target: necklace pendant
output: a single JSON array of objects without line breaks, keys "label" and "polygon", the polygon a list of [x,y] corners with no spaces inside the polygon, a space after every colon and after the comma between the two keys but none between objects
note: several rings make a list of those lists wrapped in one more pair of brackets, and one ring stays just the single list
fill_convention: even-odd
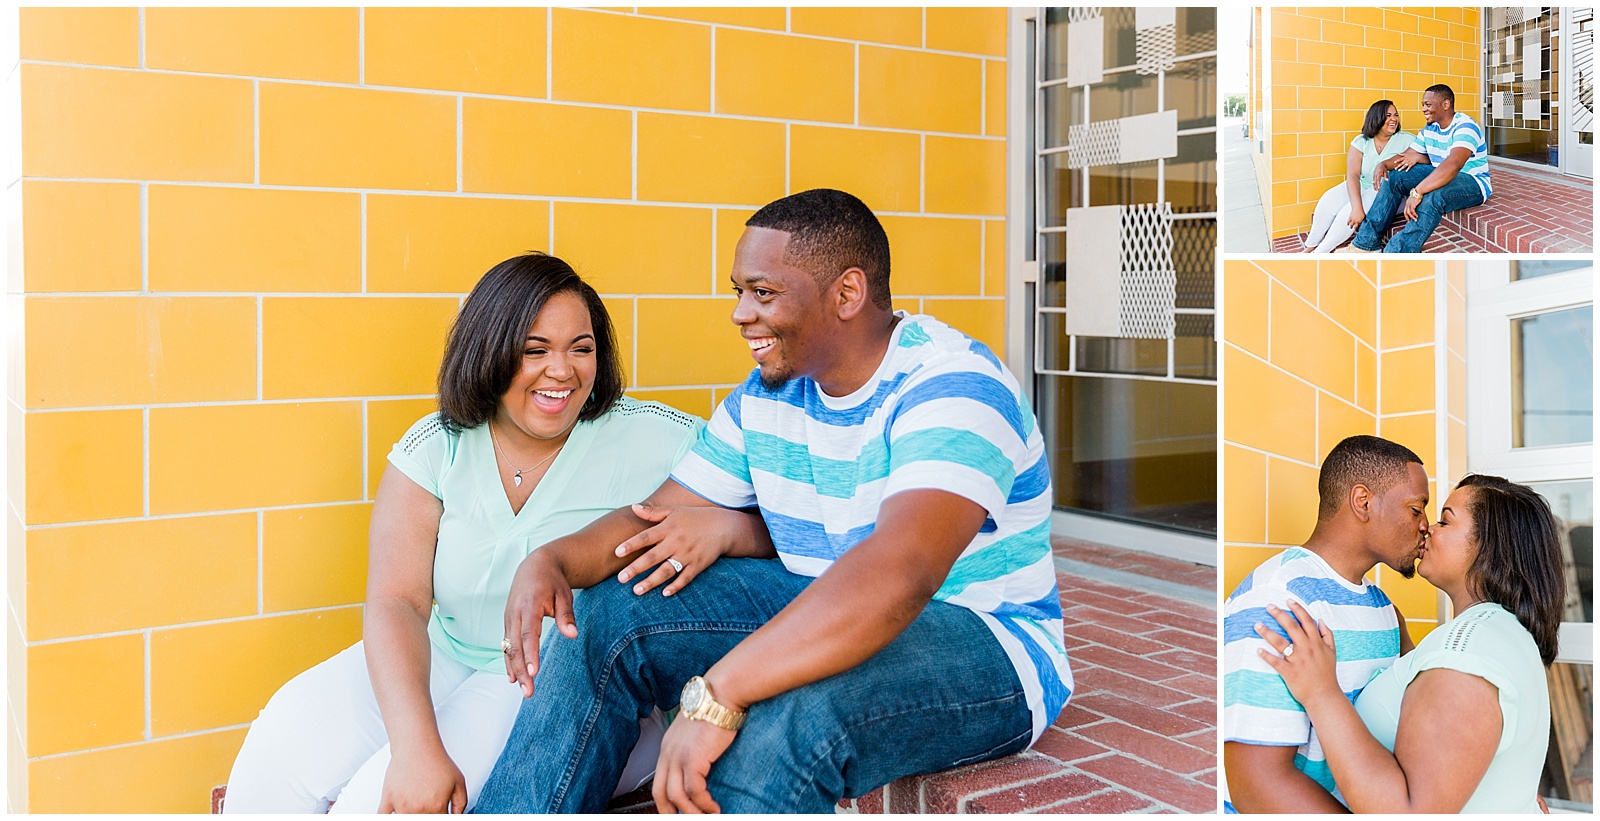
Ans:
[{"label": "necklace pendant", "polygon": [[520,471],[514,474],[513,481],[515,487],[520,487],[522,481]]}]

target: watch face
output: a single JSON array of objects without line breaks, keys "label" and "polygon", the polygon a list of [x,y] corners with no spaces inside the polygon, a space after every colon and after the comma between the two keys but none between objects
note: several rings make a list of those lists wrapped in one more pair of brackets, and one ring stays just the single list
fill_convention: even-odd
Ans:
[{"label": "watch face", "polygon": [[703,679],[697,676],[687,682],[682,693],[682,709],[684,713],[693,713],[701,707],[706,695],[706,687]]}]

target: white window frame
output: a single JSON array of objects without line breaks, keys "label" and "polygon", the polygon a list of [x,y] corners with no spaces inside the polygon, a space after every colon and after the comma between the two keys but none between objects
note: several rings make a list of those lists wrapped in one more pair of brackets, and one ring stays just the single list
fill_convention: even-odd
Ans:
[{"label": "white window frame", "polygon": [[[1594,267],[1521,281],[1511,282],[1509,260],[1468,261],[1467,265],[1466,358],[1468,365],[1467,388],[1467,466],[1470,472],[1498,475],[1519,482],[1594,481],[1594,444],[1512,448],[1511,320],[1594,304]],[[1593,664],[1594,624],[1567,622],[1562,624],[1557,662]]]}]

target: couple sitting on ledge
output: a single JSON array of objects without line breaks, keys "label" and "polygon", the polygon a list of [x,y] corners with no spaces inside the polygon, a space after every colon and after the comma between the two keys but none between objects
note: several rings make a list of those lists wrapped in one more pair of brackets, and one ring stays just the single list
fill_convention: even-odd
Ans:
[{"label": "couple sitting on ledge", "polygon": [[[1350,144],[1345,181],[1326,192],[1318,202],[1304,246],[1310,252],[1329,253],[1354,235],[1354,240],[1340,253],[1369,253],[1381,250],[1386,253],[1419,253],[1446,213],[1483,204],[1491,193],[1486,143],[1481,127],[1467,115],[1455,110],[1455,95],[1448,85],[1432,85],[1423,93],[1422,108],[1427,124],[1419,136],[1401,130],[1398,109],[1390,100],[1379,100],[1368,109],[1361,133]],[[1382,236],[1397,212],[1403,211],[1407,224],[1383,245]]]},{"label": "couple sitting on ledge", "polygon": [[393,448],[373,505],[363,641],[290,681],[273,697],[249,731],[230,776],[227,812],[435,812],[597,812],[654,776],[653,798],[661,811],[823,812],[896,779],[1004,756],[1027,748],[1059,714],[1072,689],[1049,535],[1050,485],[1041,433],[1015,379],[986,346],[931,318],[891,310],[889,241],[874,213],[851,194],[818,188],[774,201],[751,217],[733,255],[733,319],[758,365],[705,422],[658,404],[627,399],[612,325],[599,295],[558,258],[532,253],[495,265],[471,291],[450,333],[439,375],[439,412],[420,419]]}]

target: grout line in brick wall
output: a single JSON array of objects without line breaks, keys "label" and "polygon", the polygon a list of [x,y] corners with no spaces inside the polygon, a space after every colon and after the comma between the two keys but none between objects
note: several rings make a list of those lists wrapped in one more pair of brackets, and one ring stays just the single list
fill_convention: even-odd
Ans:
[{"label": "grout line in brick wall", "polygon": [[853,57],[852,80],[853,107],[851,125],[861,126],[860,117],[860,44],[855,44],[852,50]]},{"label": "grout line in brick wall", "polygon": [[[710,281],[709,293],[717,293],[718,273],[720,269],[718,234],[717,228],[721,214],[721,209],[714,208],[712,215],[711,260]],[[787,180],[785,187],[787,191]]]},{"label": "grout line in brick wall", "polygon": [[146,68],[146,10],[143,6],[138,9],[138,62],[140,70]]},{"label": "grout line in brick wall", "polygon": [[[795,123],[836,127],[858,125],[861,118],[861,95],[856,87],[856,110],[850,123],[841,123],[836,120],[808,120],[798,117],[762,117],[752,114],[712,114],[698,110],[673,109],[645,106],[620,106],[611,102],[590,102],[573,99],[521,98],[507,94],[490,94],[479,91],[442,91],[404,86],[362,85],[272,77],[266,78],[235,74],[201,74],[162,69],[149,69],[146,74],[179,74],[191,77],[220,77],[274,83],[278,85],[305,85],[363,91],[391,91],[408,94],[428,94],[432,96],[458,96],[475,99],[496,99],[509,102],[525,102],[547,106],[571,106],[586,109],[626,110],[636,113],[685,115],[689,117],[713,117],[767,123]],[[968,131],[944,131],[874,125],[871,130],[913,134],[940,134],[957,138],[1004,140],[1003,136],[986,136]],[[103,70],[139,70],[81,64],[67,64],[26,59],[27,64],[42,64]],[[859,47],[856,51],[856,71],[862,66]]]},{"label": "grout line in brick wall", "polygon": [[144,717],[143,737],[146,741],[152,738],[151,679],[151,631],[145,630],[143,634],[143,647],[144,703],[143,707]]},{"label": "grout line in brick wall", "polygon": [[263,311],[264,297],[258,294],[255,298],[256,308],[256,395],[255,399],[260,402],[264,397],[264,353],[263,349],[264,329]]},{"label": "grout line in brick wall", "polygon": [[126,524],[165,520],[172,520],[219,516],[234,516],[262,511],[304,510],[364,504],[369,501],[358,498],[332,501],[221,510],[210,510],[91,520],[51,523],[31,525],[25,528],[28,532],[59,529],[90,525]]},{"label": "grout line in brick wall", "polygon": [[928,44],[927,41],[927,7],[920,8],[920,18],[919,22],[920,28],[920,49],[926,49]]},{"label": "grout line in brick wall", "polygon": [[455,138],[456,192],[461,192],[465,189],[463,185],[464,165],[464,140],[463,136],[464,122],[463,110],[465,102],[461,96],[456,96],[456,123]]},{"label": "grout line in brick wall", "polygon": [[784,191],[786,195],[795,193],[792,186],[792,123],[784,123]]},{"label": "grout line in brick wall", "polygon": [[632,341],[631,361],[633,365],[633,371],[630,381],[632,387],[638,387],[638,365],[639,359],[638,355],[639,319],[638,299],[634,297],[631,301],[632,313]]},{"label": "grout line in brick wall", "polygon": [[555,245],[555,201],[547,202],[546,213],[547,211],[547,228],[546,251],[552,253]]},{"label": "grout line in brick wall", "polygon": [[[433,191],[427,190],[293,185],[150,180],[139,184],[174,187],[225,188],[248,190],[367,194],[394,196],[423,196],[440,198],[483,199],[556,203],[562,202],[602,204],[646,205],[683,208],[722,208],[756,210],[767,203],[709,202],[690,202],[674,200],[568,196],[556,197],[546,194],[532,194],[462,191]],[[1004,214],[923,212],[915,210],[896,210],[880,209],[873,212],[880,216],[918,217],[932,219],[985,220],[1002,219]],[[129,180],[112,178],[64,178],[50,178],[50,182],[65,182],[129,184]],[[71,295],[91,292],[50,292]],[[113,294],[120,292],[92,292]]]},{"label": "grout line in brick wall", "polygon": [[639,112],[635,110],[631,112],[630,125],[630,201],[638,202],[638,155],[639,135],[638,120]]},{"label": "grout line in brick wall", "polygon": [[545,100],[554,100],[553,84],[553,8],[547,6],[546,12],[545,63],[545,73],[546,79]]},{"label": "grout line in brick wall", "polygon": [[154,742],[160,742],[212,734],[248,728],[250,723],[246,723],[173,734],[144,740],[103,746],[27,758],[29,764],[53,759],[133,747]]},{"label": "grout line in brick wall", "polygon": [[717,114],[716,95],[717,84],[716,79],[716,40],[719,27],[714,25],[710,29],[709,70],[708,81],[710,85],[709,100],[709,113]]},{"label": "grout line in brick wall", "polygon": [[358,11],[358,84],[365,85],[365,7],[361,7]]},{"label": "grout line in brick wall", "polygon": [[247,615],[216,619],[192,621],[150,626],[136,629],[70,636],[29,642],[28,647],[34,647],[63,644],[72,642],[143,634],[150,635],[157,631],[184,629],[194,627],[256,621],[266,618],[286,617],[353,609],[359,610],[363,605],[359,602],[301,609],[273,611],[269,613]]},{"label": "grout line in brick wall", "polygon": [[[257,614],[265,614],[264,601],[264,511],[257,511],[257,568],[257,583],[256,587],[257,597]],[[363,458],[363,464],[367,461]]]}]

